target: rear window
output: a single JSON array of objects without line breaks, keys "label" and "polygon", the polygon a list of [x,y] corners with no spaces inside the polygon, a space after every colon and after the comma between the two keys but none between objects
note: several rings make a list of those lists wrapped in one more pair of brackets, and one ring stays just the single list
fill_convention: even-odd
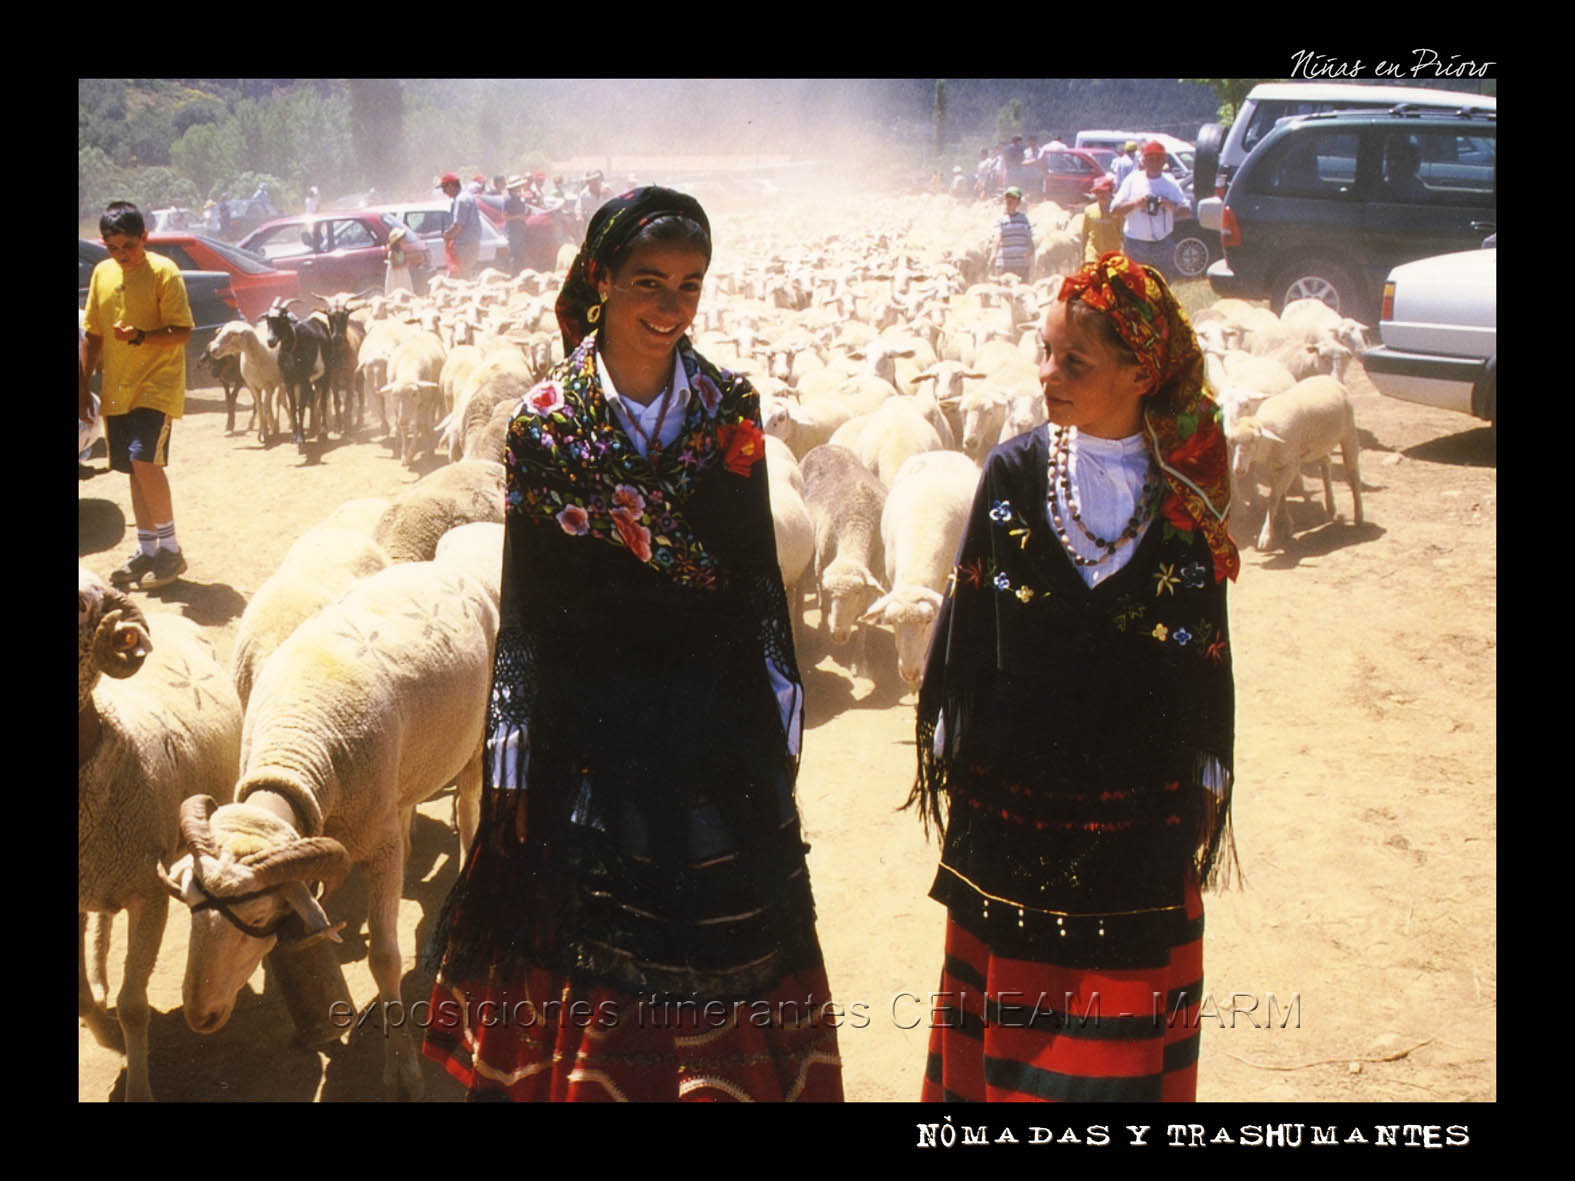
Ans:
[{"label": "rear window", "polygon": [[223,259],[233,268],[241,273],[258,275],[271,273],[273,269],[264,263],[227,243],[211,238],[203,237],[202,241],[206,248]]},{"label": "rear window", "polygon": [[1448,206],[1489,207],[1495,206],[1496,135],[1448,132],[1398,131],[1385,134],[1382,147],[1379,198],[1403,203]]},{"label": "rear window", "polygon": [[198,265],[181,245],[166,243],[162,243],[155,246],[151,245],[147,248],[152,252],[162,254],[175,263],[178,268],[184,271],[203,270],[210,269]]},{"label": "rear window", "polygon": [[1250,181],[1250,188],[1253,192],[1280,196],[1331,199],[1349,197],[1354,192],[1359,139],[1355,133],[1324,132],[1295,134],[1289,136],[1270,153],[1254,171]]}]

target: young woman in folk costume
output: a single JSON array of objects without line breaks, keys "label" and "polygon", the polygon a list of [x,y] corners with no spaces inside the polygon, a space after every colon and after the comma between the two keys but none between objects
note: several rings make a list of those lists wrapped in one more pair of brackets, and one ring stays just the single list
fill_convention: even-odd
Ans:
[{"label": "young woman in folk costume", "polygon": [[757,395],[745,380],[702,359],[686,340],[710,257],[709,221],[694,198],[660,187],[634,189],[597,210],[556,306],[568,357],[529,393],[507,433],[507,503],[500,625],[489,714],[482,827],[438,924],[430,960],[438,977],[425,1049],[480,1098],[576,1100],[842,1099],[840,1066],[794,794],[804,701],[774,544]]},{"label": "young woman in folk costume", "polygon": [[1186,1100],[1195,1097],[1203,915],[1199,892],[1235,858],[1227,827],[1232,780],[1234,700],[1224,583],[1240,565],[1227,531],[1228,459],[1218,409],[1204,390],[1203,361],[1187,319],[1160,274],[1111,251],[1065,280],[1043,319],[1040,376],[1050,422],[996,448],[988,459],[930,650],[918,708],[918,777],[909,803],[940,824],[946,797],[943,853],[931,896],[948,907],[945,959],[922,1095],[930,1100]]}]

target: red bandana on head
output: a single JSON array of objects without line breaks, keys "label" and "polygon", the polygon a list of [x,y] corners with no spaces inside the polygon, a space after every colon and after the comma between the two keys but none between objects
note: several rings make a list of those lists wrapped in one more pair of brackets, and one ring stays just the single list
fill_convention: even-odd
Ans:
[{"label": "red bandana on head", "polygon": [[1148,446],[1170,489],[1162,509],[1167,519],[1179,527],[1201,527],[1213,555],[1215,580],[1238,575],[1240,558],[1226,526],[1230,503],[1229,458],[1219,407],[1206,391],[1203,358],[1187,317],[1159,272],[1112,250],[1065,279],[1057,297],[1064,301],[1075,299],[1108,315],[1121,339],[1132,350],[1145,373],[1154,379],[1154,392],[1145,399],[1144,422]]}]

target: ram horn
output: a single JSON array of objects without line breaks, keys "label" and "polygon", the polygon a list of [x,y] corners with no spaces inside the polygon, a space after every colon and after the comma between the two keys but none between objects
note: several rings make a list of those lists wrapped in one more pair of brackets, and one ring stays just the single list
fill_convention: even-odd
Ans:
[{"label": "ram horn", "polygon": [[112,588],[105,590],[103,602],[111,608],[104,615],[94,633],[93,654],[95,665],[105,674],[117,679],[124,679],[139,671],[153,646],[144,615],[124,592]]},{"label": "ram horn", "polygon": [[185,902],[185,891],[182,886],[173,879],[161,862],[155,859],[155,868],[158,878],[168,893],[178,901]]},{"label": "ram horn", "polygon": [[329,837],[300,838],[284,846],[254,854],[242,859],[242,864],[255,876],[255,888],[262,889],[292,881],[312,882],[323,881],[326,893],[332,892],[349,872],[349,855],[341,843]]},{"label": "ram horn", "polygon": [[217,801],[209,795],[193,795],[183,801],[179,814],[179,829],[183,840],[195,853],[218,859],[220,853],[211,831],[210,819],[212,813],[218,806]]}]

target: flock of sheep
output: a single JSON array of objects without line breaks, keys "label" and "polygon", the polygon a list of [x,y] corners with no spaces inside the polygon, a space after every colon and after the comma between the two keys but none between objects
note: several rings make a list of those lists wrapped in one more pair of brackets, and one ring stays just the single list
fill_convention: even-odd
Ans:
[{"label": "flock of sheep", "polygon": [[[475,283],[435,279],[426,295],[336,295],[319,314],[336,344],[324,354],[325,393],[315,427],[353,433],[370,401],[406,466],[423,452],[448,461],[392,499],[351,499],[297,540],[239,618],[230,668],[222,668],[199,628],[177,615],[147,611],[85,570],[79,573],[79,1012],[102,1042],[114,1037],[107,1006],[108,917],[123,908],[130,920],[124,976],[115,1007],[127,1057],[127,1099],[148,1099],[148,988],[172,895],[192,908],[183,1008],[192,1029],[212,1033],[227,1021],[238,992],[294,914],[311,940],[338,939],[313,889],[329,893],[357,863],[368,873],[370,965],[382,1001],[400,1000],[396,917],[414,806],[456,783],[462,849],[475,833],[483,723],[497,623],[503,511],[502,434],[522,395],[562,355],[551,308],[568,258],[554,274],[485,272]],[[1057,281],[1080,260],[1078,219],[1047,203],[1029,210],[1040,245],[1033,284],[990,281],[980,208],[935,195],[824,210],[828,233],[811,240],[802,228],[721,229],[693,342],[716,364],[747,372],[761,393],[778,560],[797,616],[813,595],[824,640],[855,672],[879,676],[866,651],[870,628],[895,634],[897,676],[914,689],[984,456],[998,442],[1045,421],[1037,378],[1037,320]],[[1334,513],[1327,457],[1339,446],[1361,522],[1355,424],[1340,378],[1365,329],[1305,300],[1278,317],[1256,306],[1223,299],[1193,317],[1227,418],[1239,498],[1257,503],[1259,483],[1269,486],[1260,549],[1283,535],[1283,500],[1306,462],[1322,462],[1327,506]],[[278,346],[266,327],[235,322],[216,337],[210,355],[253,393],[255,428],[266,441],[280,430]],[[418,1097],[422,1078],[407,1030],[389,1029],[384,1092]]]}]

